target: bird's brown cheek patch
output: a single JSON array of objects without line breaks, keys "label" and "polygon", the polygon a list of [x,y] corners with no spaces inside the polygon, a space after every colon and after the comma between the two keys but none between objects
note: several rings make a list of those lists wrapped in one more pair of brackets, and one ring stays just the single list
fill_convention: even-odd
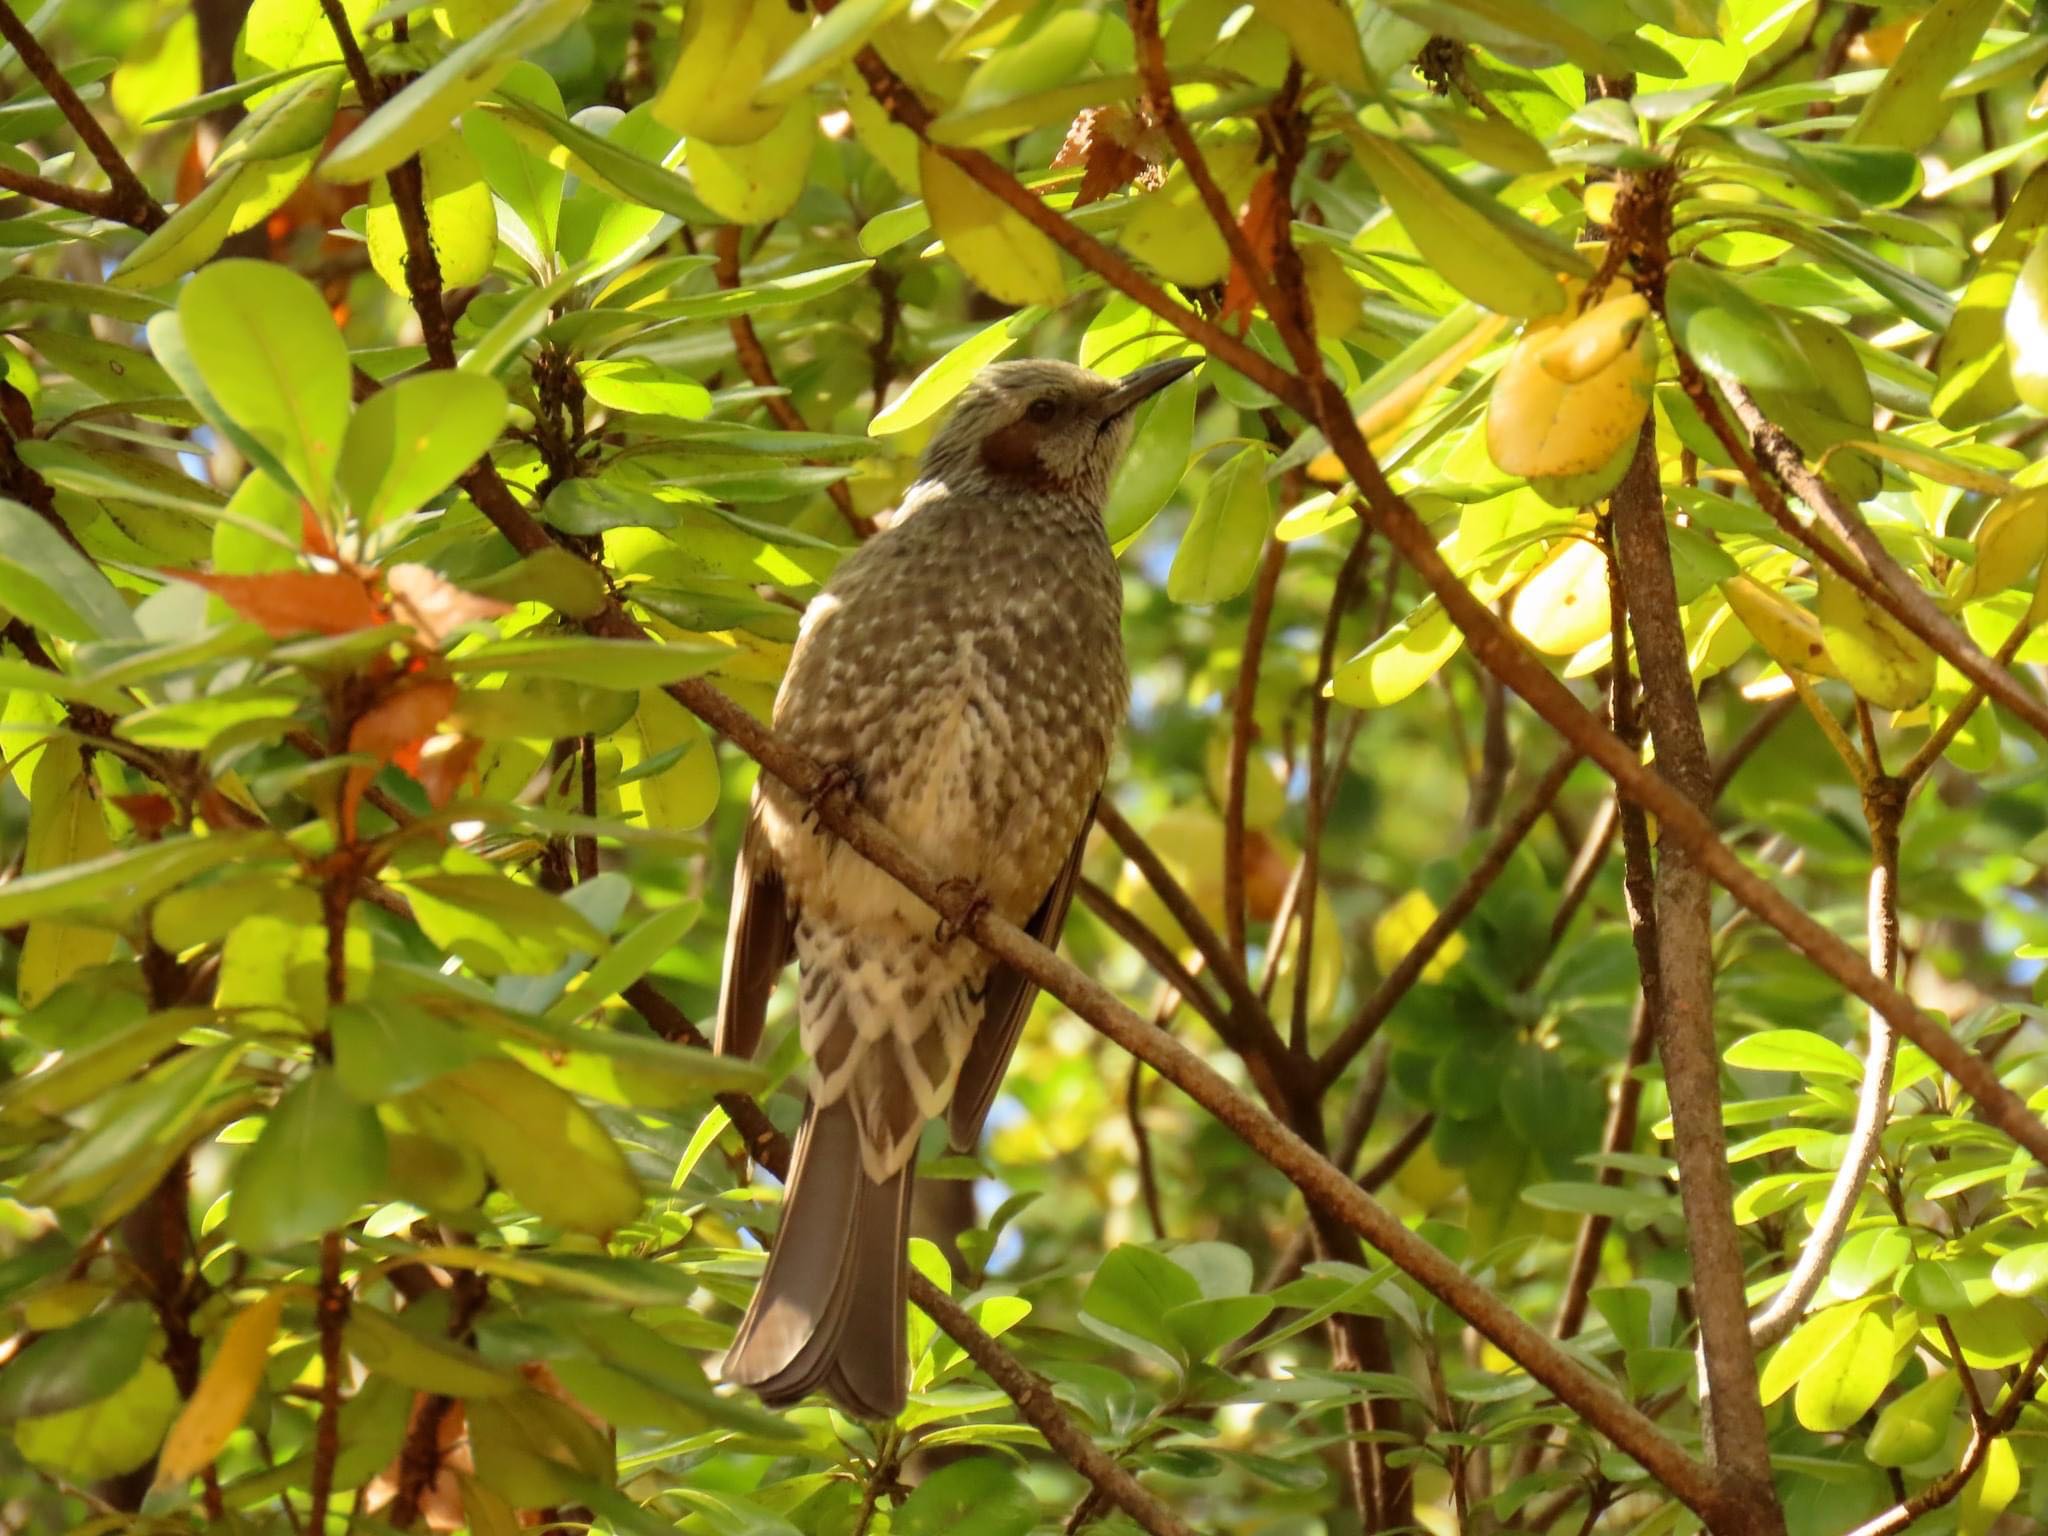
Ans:
[{"label": "bird's brown cheek patch", "polygon": [[1041,435],[1035,425],[1023,418],[988,435],[982,444],[982,454],[985,463],[993,472],[1034,489],[1056,491],[1064,489],[1063,482],[1046,467],[1039,455]]}]

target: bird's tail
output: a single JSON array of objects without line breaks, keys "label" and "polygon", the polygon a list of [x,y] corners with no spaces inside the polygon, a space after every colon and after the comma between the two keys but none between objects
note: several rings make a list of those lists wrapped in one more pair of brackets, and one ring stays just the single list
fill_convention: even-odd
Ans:
[{"label": "bird's tail", "polygon": [[822,1388],[850,1413],[862,1419],[895,1418],[906,1397],[905,1281],[912,1170],[907,1167],[880,1184],[863,1172],[860,1138],[852,1109],[844,1097],[827,1106],[808,1105],[794,1145],[781,1223],[763,1276],[724,1362],[724,1378],[751,1387],[770,1405],[783,1405]]}]

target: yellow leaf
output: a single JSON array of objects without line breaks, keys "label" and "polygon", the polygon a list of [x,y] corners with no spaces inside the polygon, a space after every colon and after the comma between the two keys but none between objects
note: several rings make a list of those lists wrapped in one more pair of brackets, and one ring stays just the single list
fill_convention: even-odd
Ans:
[{"label": "yellow leaf", "polygon": [[951,256],[974,283],[992,297],[1011,305],[1058,304],[1067,293],[1057,248],[1051,240],[931,146],[920,150],[919,165],[924,199],[934,227]]},{"label": "yellow leaf", "polygon": [[[439,261],[443,284],[450,288],[477,283],[489,272],[497,244],[495,205],[475,153],[462,138],[451,134],[438,139],[421,151],[419,158],[429,237]],[[402,296],[410,293],[406,278],[407,243],[387,177],[376,178],[364,222],[372,267],[394,292]]]},{"label": "yellow leaf", "polygon": [[772,64],[808,29],[808,14],[775,0],[692,0],[684,6],[681,49],[667,84],[652,106],[654,119],[682,136],[722,145],[747,144],[762,138],[782,119],[786,108],[754,106],[753,95]]},{"label": "yellow leaf", "polygon": [[1958,1503],[1958,1536],[1985,1536],[2019,1490],[2019,1468],[2010,1440],[2000,1437],[1988,1446],[1983,1460],[1964,1487]]},{"label": "yellow leaf", "polygon": [[[112,849],[102,811],[83,770],[81,750],[75,740],[63,736],[49,741],[40,754],[30,785],[30,820],[22,873],[30,875],[90,860]],[[118,935],[99,928],[43,919],[30,922],[19,956],[17,990],[23,1007],[34,1008],[61,984],[81,971],[111,958]]]},{"label": "yellow leaf", "polygon": [[159,1486],[185,1483],[209,1465],[245,1416],[261,1381],[285,1300],[283,1289],[274,1289],[236,1315],[226,1331],[213,1360],[169,1432],[160,1455],[156,1480]]},{"label": "yellow leaf", "polygon": [[1953,585],[1952,606],[1990,596],[2025,581],[2048,551],[2048,491],[2030,490],[2003,499],[1988,512],[1975,532],[1975,563],[1959,568]]},{"label": "yellow leaf", "polygon": [[[1375,963],[1382,976],[1391,974],[1439,916],[1439,909],[1425,892],[1418,888],[1409,891],[1381,913],[1374,923],[1371,939]],[[1468,947],[1462,935],[1455,932],[1448,936],[1419,974],[1422,981],[1437,982],[1459,962]]]},{"label": "yellow leaf", "polygon": [[737,224],[765,223],[781,217],[794,205],[806,185],[816,137],[816,124],[807,112],[791,111],[757,142],[724,148],[704,139],[688,139],[685,149],[686,165],[698,196],[713,212]]},{"label": "yellow leaf", "polygon": [[672,831],[690,830],[703,824],[716,806],[720,787],[716,759],[709,738],[693,716],[659,689],[644,690],[633,725],[617,737],[627,769],[681,749],[679,757],[658,771],[620,786],[621,809],[640,809],[645,825]]},{"label": "yellow leaf", "polygon": [[1337,669],[1329,686],[1331,696],[1355,708],[1383,707],[1401,701],[1427,682],[1462,646],[1464,637],[1447,612],[1433,600]]},{"label": "yellow leaf", "polygon": [[1817,609],[1827,653],[1851,687],[1869,702],[1894,710],[1908,709],[1924,700],[1933,688],[1936,657],[1921,641],[1844,580],[1825,571],[1820,574]]},{"label": "yellow leaf", "polygon": [[1563,384],[1583,384],[1618,360],[1634,343],[1650,314],[1648,300],[1632,291],[1602,303],[1557,330],[1554,337],[1537,354],[1543,370]]},{"label": "yellow leaf", "polygon": [[1329,340],[1342,339],[1357,327],[1364,318],[1363,291],[1337,252],[1325,246],[1311,245],[1300,252],[1305,287],[1308,293],[1318,337]]}]

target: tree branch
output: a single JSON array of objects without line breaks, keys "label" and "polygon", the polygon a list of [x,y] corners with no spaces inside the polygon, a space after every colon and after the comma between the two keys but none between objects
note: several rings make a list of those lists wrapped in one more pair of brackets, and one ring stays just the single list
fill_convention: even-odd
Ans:
[{"label": "tree branch", "polygon": [[1242,970],[1246,955],[1246,927],[1244,865],[1246,778],[1251,740],[1256,731],[1255,710],[1259,671],[1287,546],[1269,535],[1255,579],[1232,708],[1232,730],[1228,754],[1224,816],[1223,901],[1227,946]]},{"label": "tree branch", "polygon": [[[147,232],[158,228],[167,218],[161,206],[152,198],[118,148],[14,8],[0,4],[0,37],[10,44],[65,117],[111,183],[105,211],[84,209]],[[51,197],[46,199],[60,206],[74,206]]]},{"label": "tree branch", "polygon": [[[1748,1332],[1742,1253],[1732,1211],[1713,1014],[1714,978],[1710,884],[1690,850],[1666,840],[1657,848],[1654,895],[1655,976],[1643,976],[1671,1103],[1705,1380],[1708,1453],[1729,1490],[1747,1510],[1742,1528],[1763,1532],[1784,1529],[1771,1481],[1769,1446]],[[1660,775],[1702,813],[1711,802],[1712,774],[1691,677],[1659,487],[1653,421],[1645,421],[1632,463],[1611,499],[1614,546],[1612,593],[1624,606],[1642,676],[1644,707]],[[1628,838],[1637,869],[1631,906],[1639,900],[1643,839]],[[1649,930],[1638,907],[1633,914],[1640,949]]]}]

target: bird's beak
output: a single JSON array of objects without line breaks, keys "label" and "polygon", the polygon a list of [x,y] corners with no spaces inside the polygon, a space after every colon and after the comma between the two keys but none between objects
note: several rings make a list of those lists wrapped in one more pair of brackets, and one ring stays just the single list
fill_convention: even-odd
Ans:
[{"label": "bird's beak", "polygon": [[1198,367],[1204,358],[1197,355],[1160,361],[1142,367],[1126,375],[1098,401],[1097,412],[1101,421],[1107,424]]}]

